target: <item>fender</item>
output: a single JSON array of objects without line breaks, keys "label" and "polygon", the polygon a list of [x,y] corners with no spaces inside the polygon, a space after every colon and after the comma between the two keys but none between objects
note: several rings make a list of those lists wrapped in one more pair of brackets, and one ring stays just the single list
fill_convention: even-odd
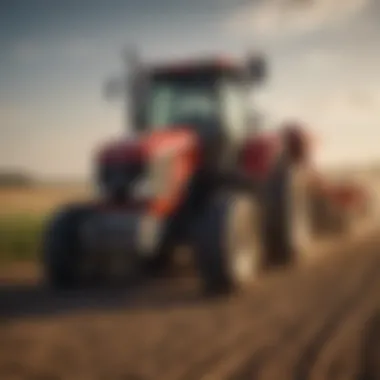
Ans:
[{"label": "fender", "polygon": [[271,172],[275,165],[284,148],[284,141],[278,133],[261,133],[251,137],[245,142],[242,152],[240,164],[244,172],[250,175],[251,179],[262,181],[266,179]]},{"label": "fender", "polygon": [[[103,144],[96,150],[95,159],[98,164],[120,164],[140,159],[147,160],[153,154],[163,155],[178,152],[182,150],[186,151],[192,146],[196,145],[196,136],[192,131],[184,126],[180,128],[179,127],[173,128],[162,127],[162,129],[138,138],[124,138],[111,140]],[[198,156],[198,151],[195,155]]]},{"label": "fender", "polygon": [[108,164],[121,164],[137,160],[143,160],[146,158],[144,156],[145,152],[143,148],[142,140],[136,140],[125,138],[120,139],[112,140],[105,143],[98,148],[95,153],[95,161],[97,165]]},{"label": "fender", "polygon": [[315,144],[315,139],[307,129],[307,128],[300,124],[295,122],[287,122],[282,127],[282,135],[286,146],[293,163],[301,163],[310,162],[312,158],[313,149],[314,142]]},{"label": "fender", "polygon": [[201,158],[200,144],[197,135],[189,128],[184,127],[182,128],[176,127],[175,129],[171,128],[164,128],[161,130],[150,134],[144,142],[144,146],[145,154],[148,158],[150,171],[149,175],[154,183],[155,188],[155,198],[150,205],[150,212],[158,216],[167,216],[173,213],[177,208],[185,196],[186,191],[189,182],[199,165]]},{"label": "fender", "polygon": [[195,171],[198,167],[201,157],[200,146],[197,135],[189,128],[176,126],[175,128],[171,127],[166,127],[135,139],[124,139],[108,142],[99,149],[96,155],[96,160],[98,165],[120,165],[135,161],[146,163],[147,170],[146,175],[153,188],[152,197],[145,202],[146,206],[145,211],[156,216],[165,217],[174,212],[185,195],[186,188],[189,181]]}]

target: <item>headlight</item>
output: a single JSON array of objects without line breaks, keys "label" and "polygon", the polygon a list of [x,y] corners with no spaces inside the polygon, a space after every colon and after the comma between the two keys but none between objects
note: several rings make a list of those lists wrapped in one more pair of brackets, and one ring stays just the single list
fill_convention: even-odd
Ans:
[{"label": "headlight", "polygon": [[122,192],[123,194],[126,182],[122,174],[118,171],[107,168],[103,170],[100,170],[97,176],[95,183],[95,196],[102,198],[113,198],[115,195],[119,197]]},{"label": "headlight", "polygon": [[152,193],[152,187],[149,180],[149,176],[146,175],[144,168],[140,163],[132,163],[128,163],[119,165],[115,165],[115,164],[99,167],[96,176],[96,182],[95,191],[97,196],[101,198],[119,202],[125,202],[128,200],[140,200],[150,196]]}]

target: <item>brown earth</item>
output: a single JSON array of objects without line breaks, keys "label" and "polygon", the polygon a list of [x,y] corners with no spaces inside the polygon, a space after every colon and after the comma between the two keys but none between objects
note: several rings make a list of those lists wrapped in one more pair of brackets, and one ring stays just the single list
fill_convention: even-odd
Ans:
[{"label": "brown earth", "polygon": [[[3,275],[0,293],[0,380],[24,379],[43,380],[156,380],[203,379],[228,380],[261,379],[265,380],[350,379],[371,380],[380,379],[380,237],[375,236],[350,245],[332,255],[327,255],[296,271],[269,274],[258,280],[247,294],[216,300],[206,300],[199,297],[195,279],[169,279],[156,282],[132,291],[51,295],[30,278],[26,284],[9,280]],[[24,268],[18,274],[24,278],[28,269]]]}]

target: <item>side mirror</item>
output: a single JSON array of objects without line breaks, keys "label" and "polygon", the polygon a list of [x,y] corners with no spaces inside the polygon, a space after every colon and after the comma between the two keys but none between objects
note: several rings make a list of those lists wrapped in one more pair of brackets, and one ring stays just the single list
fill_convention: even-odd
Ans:
[{"label": "side mirror", "polygon": [[250,54],[248,58],[246,63],[247,67],[248,75],[250,81],[256,84],[260,84],[266,80],[268,72],[268,68],[267,61],[264,56],[260,55],[254,55]]}]

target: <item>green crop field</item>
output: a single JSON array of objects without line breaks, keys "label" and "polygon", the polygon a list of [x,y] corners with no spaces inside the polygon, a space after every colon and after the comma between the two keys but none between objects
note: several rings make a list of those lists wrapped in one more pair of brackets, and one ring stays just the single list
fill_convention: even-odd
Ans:
[{"label": "green crop field", "polygon": [[2,215],[0,218],[0,263],[16,260],[33,260],[37,258],[40,250],[40,243],[45,219],[44,215],[16,214],[14,215]]}]

